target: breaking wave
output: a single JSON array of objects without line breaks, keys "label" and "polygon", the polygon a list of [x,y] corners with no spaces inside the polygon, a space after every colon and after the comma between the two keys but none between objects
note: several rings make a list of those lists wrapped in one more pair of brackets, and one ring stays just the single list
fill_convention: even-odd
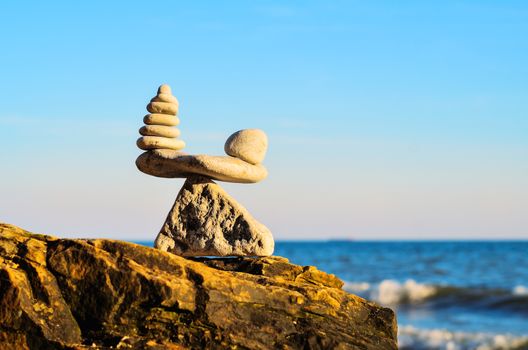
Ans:
[{"label": "breaking wave", "polygon": [[411,279],[402,283],[394,280],[384,280],[379,283],[373,284],[365,282],[345,282],[344,289],[367,299],[375,301],[380,304],[391,307],[395,307],[408,305],[423,304],[432,308],[451,306],[466,308],[484,308],[490,310],[503,310],[507,311],[520,312],[528,315],[528,288],[521,285],[514,287],[512,290],[500,289],[460,287],[419,283]]},{"label": "breaking wave", "polygon": [[528,295],[528,287],[522,286],[523,285],[519,285],[513,288],[513,294],[516,295],[524,296]]},{"label": "breaking wave", "polygon": [[419,329],[412,326],[400,326],[398,334],[398,345],[401,350],[497,350],[503,350],[526,349],[528,346],[528,336],[516,336],[509,334],[476,333],[466,332],[455,332],[439,329]]}]

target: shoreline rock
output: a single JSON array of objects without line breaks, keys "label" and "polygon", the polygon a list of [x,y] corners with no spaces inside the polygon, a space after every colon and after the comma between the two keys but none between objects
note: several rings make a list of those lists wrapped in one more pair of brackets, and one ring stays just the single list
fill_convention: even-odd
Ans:
[{"label": "shoreline rock", "polygon": [[397,327],[394,312],[341,290],[342,281],[311,266],[303,267],[289,263],[287,259],[278,257],[254,258],[198,258],[188,259],[155,249],[121,241],[98,239],[93,240],[65,239],[30,233],[12,225],[0,224],[0,349],[11,349],[277,349],[397,349],[396,340]]}]

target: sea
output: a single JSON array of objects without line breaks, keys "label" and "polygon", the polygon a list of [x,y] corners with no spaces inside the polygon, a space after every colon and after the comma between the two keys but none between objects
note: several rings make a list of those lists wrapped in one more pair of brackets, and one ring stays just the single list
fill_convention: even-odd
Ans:
[{"label": "sea", "polygon": [[[319,269],[336,275],[345,282],[343,289],[347,291],[392,309],[396,312],[398,321],[398,341],[400,349],[427,350],[461,350],[528,349],[528,241],[319,241],[315,242],[297,241],[278,241],[273,255],[285,256],[293,263],[301,265],[314,265]],[[153,242],[140,242],[151,247]]]}]

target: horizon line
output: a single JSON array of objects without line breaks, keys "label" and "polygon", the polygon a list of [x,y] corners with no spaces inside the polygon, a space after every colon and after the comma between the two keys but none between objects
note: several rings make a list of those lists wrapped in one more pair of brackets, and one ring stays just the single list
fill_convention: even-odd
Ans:
[{"label": "horizon line", "polygon": [[[345,242],[354,243],[384,243],[415,242],[442,243],[449,243],[453,242],[458,243],[474,243],[511,242],[528,242],[528,238],[462,238],[458,239],[454,238],[424,238],[420,239],[416,238],[402,238],[358,239],[337,238],[333,239],[318,239],[276,239],[274,243],[330,243],[337,242],[341,243]],[[115,239],[110,240],[121,240],[134,243],[143,242],[154,242],[155,239],[141,239],[139,240]],[[96,238],[88,238],[91,239],[98,239]],[[99,239],[105,239],[104,237]]]}]

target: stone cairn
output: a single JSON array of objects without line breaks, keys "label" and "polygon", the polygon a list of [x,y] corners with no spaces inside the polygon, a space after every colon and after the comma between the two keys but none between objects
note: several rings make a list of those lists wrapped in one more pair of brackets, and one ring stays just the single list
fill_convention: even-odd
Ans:
[{"label": "stone cairn", "polygon": [[141,150],[162,149],[180,150],[185,147],[185,143],[177,138],[180,134],[179,129],[175,128],[179,123],[179,118],[177,117],[178,107],[178,101],[172,94],[170,87],[166,84],[159,87],[157,94],[147,106],[147,110],[151,113],[145,116],[143,120],[146,125],[140,128],[139,133],[143,136],[137,140],[137,145]]},{"label": "stone cairn", "polygon": [[189,155],[180,151],[186,146],[178,137],[181,133],[175,126],[179,125],[178,110],[178,102],[172,94],[169,85],[161,85],[156,95],[147,106],[148,113],[144,118],[145,125],[139,131],[142,136],[137,141],[137,147],[146,151],[137,158],[136,163],[139,170],[147,174],[159,177],[187,179],[179,193],[155,241],[155,247],[161,250],[184,256],[268,256],[273,253],[274,243],[272,234],[265,226],[254,219],[247,210],[224,191],[214,180],[239,183],[256,183],[267,177],[267,171],[261,163],[265,157],[268,141],[265,133],[258,129],[248,129],[237,131],[228,138],[224,147],[227,156]]}]

